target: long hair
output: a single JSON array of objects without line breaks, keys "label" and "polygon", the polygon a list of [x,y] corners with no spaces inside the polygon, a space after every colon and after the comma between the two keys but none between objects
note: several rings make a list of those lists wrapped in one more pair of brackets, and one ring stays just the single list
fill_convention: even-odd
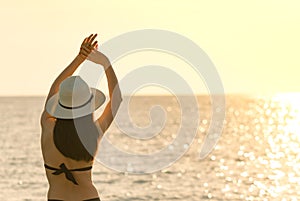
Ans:
[{"label": "long hair", "polygon": [[97,142],[99,135],[97,128],[94,123],[92,114],[85,116],[74,119],[57,119],[54,129],[54,143],[57,148],[63,155],[67,157],[78,161],[82,160],[88,162],[93,160],[96,153],[97,147]]}]

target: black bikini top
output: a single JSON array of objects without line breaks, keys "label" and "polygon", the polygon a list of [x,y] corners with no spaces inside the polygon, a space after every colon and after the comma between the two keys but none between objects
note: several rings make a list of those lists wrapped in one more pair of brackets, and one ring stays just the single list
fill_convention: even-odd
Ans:
[{"label": "black bikini top", "polygon": [[60,167],[59,169],[57,168],[52,167],[47,165],[48,164],[44,164],[44,167],[47,169],[54,170],[56,171],[51,174],[55,175],[59,175],[63,173],[65,174],[66,179],[70,180],[72,182],[76,185],[78,185],[78,184],[75,179],[72,173],[74,171],[86,171],[92,169],[92,166],[82,168],[74,169],[68,169],[63,162],[59,167]]}]

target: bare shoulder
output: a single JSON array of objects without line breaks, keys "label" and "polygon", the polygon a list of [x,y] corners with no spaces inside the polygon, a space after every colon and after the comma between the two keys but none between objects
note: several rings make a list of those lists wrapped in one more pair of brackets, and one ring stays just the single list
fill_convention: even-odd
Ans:
[{"label": "bare shoulder", "polygon": [[52,116],[45,110],[44,110],[41,115],[40,120],[41,127],[44,129],[50,128],[54,126],[56,121],[56,118]]},{"label": "bare shoulder", "polygon": [[95,121],[94,123],[97,129],[100,136],[100,140],[101,139],[105,132],[104,127],[103,129],[103,125],[100,124],[99,121]]},{"label": "bare shoulder", "polygon": [[44,110],[41,115],[40,120],[41,128],[41,136],[42,150],[44,150],[45,146],[49,143],[49,139],[53,138],[52,137],[53,130],[55,126],[56,120],[57,119],[48,114],[46,110]]}]

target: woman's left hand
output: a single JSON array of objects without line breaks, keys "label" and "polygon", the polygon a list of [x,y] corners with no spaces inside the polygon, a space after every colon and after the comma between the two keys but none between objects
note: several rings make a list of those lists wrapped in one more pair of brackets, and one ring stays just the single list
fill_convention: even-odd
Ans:
[{"label": "woman's left hand", "polygon": [[83,57],[85,59],[87,58],[92,51],[93,50],[97,49],[98,44],[97,44],[98,42],[93,40],[97,37],[97,34],[91,34],[89,37],[85,38],[81,45],[79,55]]}]

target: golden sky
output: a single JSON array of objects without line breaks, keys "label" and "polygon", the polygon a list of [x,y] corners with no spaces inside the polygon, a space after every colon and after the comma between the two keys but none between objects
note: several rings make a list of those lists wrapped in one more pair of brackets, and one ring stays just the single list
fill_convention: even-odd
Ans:
[{"label": "golden sky", "polygon": [[[182,0],[122,0],[103,1],[105,0],[75,1],[64,0],[40,1],[36,0],[18,1],[0,1],[1,53],[0,95],[46,95],[52,82],[64,67],[76,56],[83,38],[91,33],[97,32],[100,45],[107,40],[126,32],[142,29],[160,29],[172,31],[191,39],[207,53],[216,67],[223,82],[225,93],[246,93],[257,94],[281,92],[295,92],[299,90],[300,61],[299,57],[300,37],[300,1],[294,0],[256,0],[252,1],[232,0],[220,1]],[[191,70],[189,66],[168,55],[161,55],[151,52],[141,52],[125,57],[116,63],[115,70],[119,80],[138,65],[156,64],[173,65],[177,72],[183,76],[197,93],[203,93],[203,81]],[[158,93],[159,89],[152,88],[144,93]]]}]

